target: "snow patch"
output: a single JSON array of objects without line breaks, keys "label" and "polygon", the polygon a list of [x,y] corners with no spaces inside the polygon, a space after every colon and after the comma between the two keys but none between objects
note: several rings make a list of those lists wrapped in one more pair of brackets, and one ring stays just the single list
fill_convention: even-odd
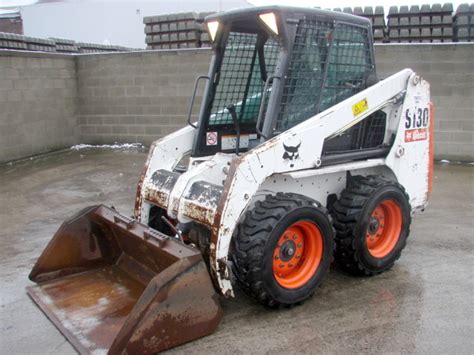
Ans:
[{"label": "snow patch", "polygon": [[454,161],[443,159],[438,161],[438,162],[442,164],[447,164],[464,165],[474,165],[474,162],[470,162]]},{"label": "snow patch", "polygon": [[120,144],[117,143],[113,144],[95,145],[83,144],[79,144],[73,146],[69,149],[78,151],[79,150],[92,148],[107,149],[139,149],[144,148],[144,145],[140,143],[126,143]]}]

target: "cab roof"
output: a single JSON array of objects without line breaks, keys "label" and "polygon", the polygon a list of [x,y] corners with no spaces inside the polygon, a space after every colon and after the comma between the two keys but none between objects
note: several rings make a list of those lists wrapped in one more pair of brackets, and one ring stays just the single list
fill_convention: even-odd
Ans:
[{"label": "cab roof", "polygon": [[269,5],[270,6],[265,6],[246,8],[231,10],[207,16],[204,21],[210,21],[215,20],[225,22],[232,22],[236,20],[241,21],[247,19],[251,19],[255,17],[259,14],[271,12],[282,15],[286,18],[291,18],[293,17],[298,20],[307,16],[314,16],[329,21],[340,21],[365,26],[370,26],[371,24],[370,20],[366,18],[345,13],[311,8],[285,6]]}]

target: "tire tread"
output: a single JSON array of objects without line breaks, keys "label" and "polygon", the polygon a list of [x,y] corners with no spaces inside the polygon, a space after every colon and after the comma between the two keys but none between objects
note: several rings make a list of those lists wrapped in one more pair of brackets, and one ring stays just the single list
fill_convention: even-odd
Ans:
[{"label": "tire tread", "polygon": [[233,272],[239,285],[246,293],[265,305],[271,307],[290,307],[292,304],[284,304],[280,303],[271,297],[265,289],[263,279],[263,269],[260,262],[265,250],[268,237],[279,221],[290,211],[296,208],[305,207],[317,208],[329,218],[332,225],[331,217],[327,209],[317,202],[309,198],[302,195],[291,193],[280,193],[273,195],[266,195],[264,201],[257,201],[252,212],[246,212],[243,222],[239,223],[232,241],[232,256]]},{"label": "tire tread", "polygon": [[[368,268],[358,258],[354,241],[356,237],[354,234],[355,227],[359,220],[363,209],[370,196],[378,190],[386,186],[395,186],[401,190],[408,201],[408,197],[403,186],[396,182],[385,177],[368,175],[370,176],[351,176],[349,180],[347,188],[342,191],[341,196],[334,204],[331,213],[333,217],[335,232],[335,240],[336,250],[334,255],[336,263],[343,269],[348,272],[355,275],[363,275],[370,276],[378,274],[391,268],[395,262],[401,256],[401,252],[405,245],[402,246],[391,263],[382,269],[375,271]],[[411,222],[411,215],[409,212],[408,229],[408,235]]]}]

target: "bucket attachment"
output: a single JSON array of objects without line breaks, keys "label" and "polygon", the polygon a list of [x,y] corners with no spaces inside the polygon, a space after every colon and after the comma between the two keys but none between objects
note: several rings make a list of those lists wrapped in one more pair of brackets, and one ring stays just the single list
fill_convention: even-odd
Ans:
[{"label": "bucket attachment", "polygon": [[27,293],[80,353],[139,354],[151,354],[211,334],[216,328],[222,316],[220,304],[201,254],[198,250],[119,214],[113,209],[101,205],[87,208],[63,223],[38,260],[28,277],[38,284],[27,288]]}]

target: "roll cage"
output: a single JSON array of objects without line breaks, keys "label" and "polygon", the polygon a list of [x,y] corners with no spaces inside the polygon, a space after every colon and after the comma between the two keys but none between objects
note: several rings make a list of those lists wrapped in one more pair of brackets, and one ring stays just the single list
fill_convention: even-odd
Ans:
[{"label": "roll cage", "polygon": [[[213,55],[208,76],[197,124],[192,156],[196,157],[213,155],[217,152],[239,152],[252,149],[263,141],[288,129],[366,88],[375,71],[371,25],[367,19],[347,14],[285,7],[272,6],[232,11],[207,17],[205,23],[218,22],[218,27],[213,44]],[[326,145],[331,149],[338,150],[360,149],[364,144],[360,133],[346,132],[346,137],[338,137]],[[265,14],[274,14],[276,29],[271,29],[260,17]],[[378,120],[379,130],[385,129]],[[372,142],[364,145],[378,145]]]}]

